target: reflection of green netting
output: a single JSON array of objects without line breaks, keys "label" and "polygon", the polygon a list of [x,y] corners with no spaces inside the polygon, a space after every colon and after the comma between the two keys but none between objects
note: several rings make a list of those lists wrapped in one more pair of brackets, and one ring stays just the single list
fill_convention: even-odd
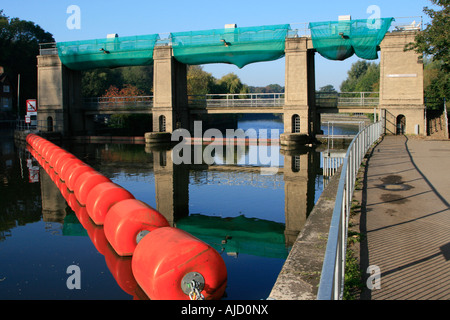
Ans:
[{"label": "reflection of green netting", "polygon": [[285,259],[289,253],[286,247],[284,233],[285,229],[285,224],[261,219],[252,218],[248,218],[242,215],[235,217],[225,218],[214,216],[207,216],[199,214],[192,214],[187,217],[179,219],[176,223],[176,227],[185,231],[206,242],[220,252],[224,250],[228,253],[242,253],[257,256],[278,258]]},{"label": "reflection of green netting", "polygon": [[313,45],[316,50],[324,57],[333,60],[343,60],[355,54],[362,59],[378,59],[377,47],[381,42],[394,19],[392,18],[381,18],[379,19],[369,19],[340,21],[318,22],[309,24]]},{"label": "reflection of green netting", "polygon": [[84,70],[88,69],[109,67],[109,68],[125,66],[148,65],[153,64],[153,50],[156,42],[159,37],[158,33],[151,35],[120,37],[90,40],[80,41],[63,42],[57,43],[58,54],[62,63],[71,69],[78,70]]},{"label": "reflection of green netting", "polygon": [[240,68],[250,63],[261,61],[269,61],[278,59],[284,55],[285,41],[286,36],[289,29],[289,24],[279,25],[254,27],[234,28],[216,29],[200,31],[184,32],[171,33],[174,57],[180,62],[191,65],[195,65],[213,63],[227,63],[234,64]]}]

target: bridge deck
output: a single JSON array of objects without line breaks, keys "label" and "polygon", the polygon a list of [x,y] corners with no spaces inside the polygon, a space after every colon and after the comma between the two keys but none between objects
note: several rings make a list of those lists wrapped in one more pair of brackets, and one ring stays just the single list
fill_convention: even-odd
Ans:
[{"label": "bridge deck", "polygon": [[[188,102],[191,113],[197,114],[202,113],[212,114],[235,113],[282,113],[285,102],[285,98],[284,93],[252,93],[248,94],[222,94],[188,95]],[[378,92],[368,92],[354,93],[316,93],[316,107],[319,113],[371,113],[378,104]],[[84,109],[86,114],[143,113],[152,113],[153,103],[153,96],[138,96],[136,97],[102,97],[88,98],[84,100]]]}]

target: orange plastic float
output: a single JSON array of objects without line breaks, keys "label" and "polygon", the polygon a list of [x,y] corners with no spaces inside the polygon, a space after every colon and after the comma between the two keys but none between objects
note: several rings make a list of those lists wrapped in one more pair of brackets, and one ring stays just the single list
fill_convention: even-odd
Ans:
[{"label": "orange plastic float", "polygon": [[78,201],[80,205],[84,206],[86,205],[87,197],[90,191],[97,185],[104,182],[112,182],[111,180],[98,172],[94,170],[95,171],[88,171],[81,174],[75,183],[73,190]]},{"label": "orange plastic float", "polygon": [[227,282],[227,271],[224,261],[217,251],[209,245],[180,229],[169,227],[162,227],[154,230],[144,237],[137,245],[132,258],[132,270],[137,282],[150,299],[157,300],[187,300],[202,297],[206,299],[220,299],[223,295]]},{"label": "orange plastic float", "polygon": [[66,182],[67,184],[67,180],[69,175],[76,167],[84,164],[81,160],[75,157],[64,161],[65,162],[61,165],[60,169],[61,168],[59,175],[62,181]]},{"label": "orange plastic float", "polygon": [[61,175],[61,169],[62,167],[65,163],[67,161],[70,159],[76,159],[76,158],[73,154],[66,152],[57,159],[56,159],[54,167],[55,171],[60,175]]},{"label": "orange plastic float", "polygon": [[49,158],[49,162],[52,168],[55,168],[56,163],[59,158],[63,155],[67,153],[66,152],[64,149],[59,148],[55,150],[54,150],[52,154],[51,154]]},{"label": "orange plastic float", "polygon": [[133,254],[137,244],[143,236],[157,228],[170,226],[166,218],[160,213],[148,205],[136,199],[128,199],[115,203],[109,210],[104,222],[104,230],[106,238],[119,256],[129,256]]},{"label": "orange plastic float", "polygon": [[83,163],[79,165],[74,165],[74,169],[68,174],[65,183],[66,181],[67,186],[70,191],[74,191],[74,187],[77,180],[83,173],[90,171],[92,172],[95,171],[92,167],[84,163]]},{"label": "orange plastic float", "polygon": [[116,203],[123,200],[130,199],[134,199],[134,196],[130,192],[116,184],[111,182],[104,182],[97,185],[92,189],[88,195],[86,203],[86,207],[89,215],[96,225],[103,225],[106,215],[111,207]]}]

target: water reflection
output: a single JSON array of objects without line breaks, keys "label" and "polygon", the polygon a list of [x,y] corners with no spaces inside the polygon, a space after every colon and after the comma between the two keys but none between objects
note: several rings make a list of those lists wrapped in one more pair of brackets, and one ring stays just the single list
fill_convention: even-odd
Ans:
[{"label": "water reflection", "polygon": [[[227,153],[212,164],[174,164],[170,148],[147,148],[142,145],[104,144],[76,144],[64,146],[81,159],[162,213],[173,226],[183,229],[213,246],[224,257],[229,276],[226,299],[262,299],[266,298],[296,237],[302,228],[321,190],[321,154],[310,149],[290,151],[277,150],[279,165],[275,173],[264,174],[259,163],[250,165],[241,160],[252,156],[258,147],[246,145],[240,157],[227,158]],[[84,298],[146,298],[135,282],[131,274],[130,259],[117,256],[104,237],[103,228],[93,224],[83,209],[58,187],[42,168],[36,173],[37,164],[23,146],[14,147],[10,143],[8,152],[2,153],[0,195],[2,202],[0,250],[5,254],[0,255],[0,279],[5,278],[0,284],[4,289],[1,298],[41,298],[62,299],[78,297]],[[79,292],[69,291],[65,285],[66,269],[69,264],[81,264],[86,286]],[[21,282],[24,275],[39,272],[32,290],[18,294],[17,287],[27,287]],[[51,288],[46,296],[41,293],[44,279],[46,287]],[[48,260],[37,272],[33,268],[44,259]],[[48,271],[56,268],[57,272],[49,278]],[[90,245],[81,239],[89,239]],[[109,275],[105,276],[105,265]],[[30,242],[23,248],[24,241]],[[114,284],[109,283],[112,275]],[[27,224],[27,228],[18,228]],[[54,236],[60,236],[56,242]],[[22,263],[23,259],[31,263]]]}]

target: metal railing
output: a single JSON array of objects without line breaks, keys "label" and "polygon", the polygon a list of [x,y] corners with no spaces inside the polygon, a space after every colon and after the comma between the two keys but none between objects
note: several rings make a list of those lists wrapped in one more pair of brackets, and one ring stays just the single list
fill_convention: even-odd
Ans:
[{"label": "metal railing", "polygon": [[373,107],[378,106],[379,102],[379,92],[320,92],[316,92],[316,106],[320,108],[332,108],[348,106],[351,107],[355,106],[360,107]]},{"label": "metal railing", "polygon": [[83,103],[84,109],[91,110],[106,110],[139,109],[147,109],[153,107],[153,96],[126,96],[124,97],[92,97],[83,99]]},{"label": "metal railing", "polygon": [[50,122],[46,120],[33,120],[32,119],[30,123],[25,122],[25,120],[17,120],[16,123],[16,130],[25,131],[31,131],[36,132],[34,131],[53,132],[61,132],[63,128],[62,124],[55,121]]},{"label": "metal railing", "polygon": [[348,147],[342,166],[336,198],[328,236],[328,240],[322,269],[321,276],[317,298],[319,300],[341,300],[343,297],[346,255],[347,244],[348,222],[352,199],[356,178],[362,159],[372,144],[378,140],[383,132],[382,127],[382,120],[364,128],[357,134]]},{"label": "metal railing", "polygon": [[284,97],[284,93],[250,93],[244,94],[217,94],[195,95],[189,95],[188,97],[189,105],[193,107],[276,107],[283,106],[285,101]]}]

